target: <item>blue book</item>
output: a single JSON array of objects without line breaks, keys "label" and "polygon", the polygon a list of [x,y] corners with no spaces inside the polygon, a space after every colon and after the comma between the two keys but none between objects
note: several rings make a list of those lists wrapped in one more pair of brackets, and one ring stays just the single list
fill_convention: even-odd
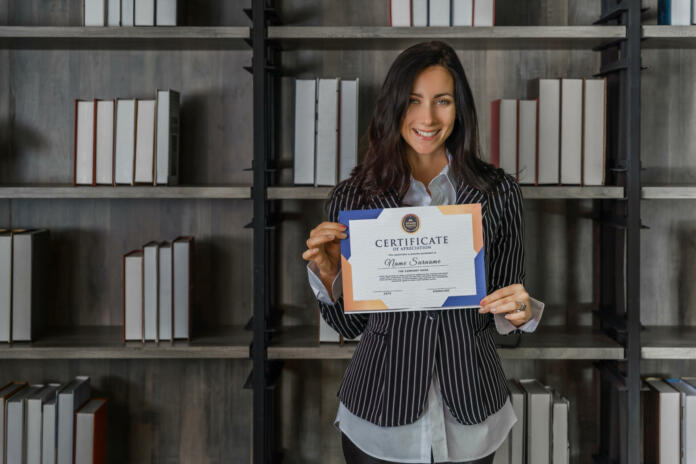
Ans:
[{"label": "blue book", "polygon": [[691,25],[691,0],[658,0],[658,25]]}]

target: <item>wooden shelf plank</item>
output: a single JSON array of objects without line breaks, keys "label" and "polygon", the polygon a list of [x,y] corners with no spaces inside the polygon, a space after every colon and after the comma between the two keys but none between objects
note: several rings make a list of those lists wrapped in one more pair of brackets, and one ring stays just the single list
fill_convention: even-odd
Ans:
[{"label": "wooden shelf plank", "polygon": [[[520,346],[513,348],[499,347],[498,352],[502,359],[592,360],[603,359],[624,359],[624,349],[616,342],[605,335],[597,332],[588,327],[583,327],[568,329],[564,327],[550,327],[546,326],[531,334],[523,334]],[[285,328],[277,337],[272,339],[268,352],[269,359],[350,359],[354,353],[357,343],[349,341],[341,345],[334,343],[318,343],[318,328],[310,325]],[[495,337],[508,343],[513,342],[512,337]]]},{"label": "wooden shelf plank", "polygon": [[651,186],[642,186],[642,199],[696,199],[696,186],[692,185],[655,185]]},{"label": "wooden shelf plank", "polygon": [[251,199],[251,187],[247,186],[129,186],[84,186],[48,185],[46,186],[0,186],[0,198],[13,199],[118,199],[122,198],[143,199]]},{"label": "wooden shelf plank", "polygon": [[240,327],[225,327],[197,335],[191,341],[161,342],[157,345],[154,341],[143,344],[139,342],[121,343],[122,326],[85,326],[76,328],[47,330],[46,335],[33,342],[20,342],[9,345],[0,343],[0,359],[155,359],[162,358],[185,359],[248,359],[252,333]]},{"label": "wooden shelf plank", "polygon": [[[617,199],[623,198],[623,187],[609,186],[590,186],[586,187],[576,186],[521,186],[522,194],[525,199]],[[268,199],[327,200],[332,187],[268,187]]]},{"label": "wooden shelf plank", "polygon": [[603,42],[625,37],[625,26],[507,26],[485,27],[307,27],[280,26],[268,28],[269,39],[279,41],[284,49],[400,49],[424,40],[445,40],[456,48],[511,49],[590,48]]},{"label": "wooden shelf plank", "polygon": [[696,359],[696,327],[674,326],[651,326],[641,333],[641,355],[643,359]]},{"label": "wooden shelf plank", "polygon": [[643,37],[650,40],[643,41],[642,48],[645,49],[676,48],[696,48],[696,27],[692,26],[674,26],[652,25],[643,25]]}]

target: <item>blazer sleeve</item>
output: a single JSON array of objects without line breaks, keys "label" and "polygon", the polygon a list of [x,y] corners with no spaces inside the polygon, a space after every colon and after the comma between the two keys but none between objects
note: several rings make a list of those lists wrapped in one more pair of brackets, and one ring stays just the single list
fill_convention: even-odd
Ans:
[{"label": "blazer sleeve", "polygon": [[[369,318],[369,314],[360,314],[348,315],[344,314],[344,302],[342,294],[332,305],[318,300],[319,308],[322,316],[329,326],[330,326],[346,339],[352,339],[360,335],[364,330],[367,324]],[[328,204],[328,220],[332,222],[338,222],[338,214],[340,210],[358,209],[360,202],[360,196],[356,188],[349,184],[343,183],[336,187],[333,192]]]}]

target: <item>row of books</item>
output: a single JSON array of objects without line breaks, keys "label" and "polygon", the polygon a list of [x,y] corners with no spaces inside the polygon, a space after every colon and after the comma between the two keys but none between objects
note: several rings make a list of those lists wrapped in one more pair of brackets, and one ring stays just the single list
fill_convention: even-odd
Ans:
[{"label": "row of books", "polygon": [[351,172],[357,163],[358,131],[358,94],[359,80],[336,79],[296,79],[294,91],[294,112],[295,118],[293,152],[293,177],[295,185],[332,186],[349,177]]},{"label": "row of books", "polygon": [[531,100],[501,99],[491,102],[490,162],[516,177],[519,184],[605,185],[606,121],[606,79],[537,79],[530,84]]},{"label": "row of books", "polygon": [[644,459],[645,463],[676,464],[692,464],[696,463],[696,403],[696,377],[674,378],[663,379],[655,377],[649,377],[644,380],[646,388],[641,393],[641,401],[643,412],[643,433]]},{"label": "row of books", "polygon": [[696,24],[696,0],[658,0],[658,25],[687,25]]},{"label": "row of books", "polygon": [[180,120],[179,116],[180,94],[173,90],[157,90],[156,99],[96,99],[75,101],[74,166],[74,185],[106,185],[127,184],[174,185],[178,182]]},{"label": "row of books", "polygon": [[493,26],[495,21],[495,0],[390,0],[390,25],[394,27],[453,26],[466,26],[489,27]]},{"label": "row of books", "polygon": [[122,337],[124,342],[135,340],[144,342],[149,341],[158,342],[162,340],[190,339],[192,274],[192,262],[194,238],[190,236],[181,236],[170,242],[166,241],[162,242],[153,241],[144,245],[142,249],[129,252],[123,258],[123,310],[124,324]]},{"label": "row of books", "polygon": [[90,399],[91,393],[90,378],[86,376],[79,376],[67,384],[56,383],[36,384],[29,385],[25,382],[12,382],[0,388],[0,462],[10,464],[88,464],[106,462],[106,432],[107,400],[103,398]]},{"label": "row of books", "polygon": [[180,7],[184,3],[177,0],[83,0],[83,26],[108,26],[112,27],[125,26],[176,26],[181,15]]},{"label": "row of books", "polygon": [[43,305],[41,300],[46,296],[44,286],[46,282],[45,270],[49,268],[46,264],[49,231],[45,229],[0,229],[0,342],[17,342],[32,341],[39,335],[41,319],[39,312]]}]

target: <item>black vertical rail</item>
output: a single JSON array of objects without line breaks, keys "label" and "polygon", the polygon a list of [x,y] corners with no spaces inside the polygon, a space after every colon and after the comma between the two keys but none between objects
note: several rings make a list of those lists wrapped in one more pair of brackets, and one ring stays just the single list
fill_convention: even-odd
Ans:
[{"label": "black vertical rail", "polygon": [[266,47],[267,35],[265,11],[265,0],[252,0],[252,26],[251,35],[253,52],[252,59],[253,83],[253,247],[253,340],[252,349],[253,371],[253,464],[266,464],[271,461],[267,445],[267,428],[268,408],[266,392],[267,378],[266,366],[267,362],[266,341],[266,318],[267,304],[265,292],[266,286],[266,237],[267,215],[266,193],[267,179],[266,169],[267,165],[266,157],[268,149],[267,130],[267,96]]}]

